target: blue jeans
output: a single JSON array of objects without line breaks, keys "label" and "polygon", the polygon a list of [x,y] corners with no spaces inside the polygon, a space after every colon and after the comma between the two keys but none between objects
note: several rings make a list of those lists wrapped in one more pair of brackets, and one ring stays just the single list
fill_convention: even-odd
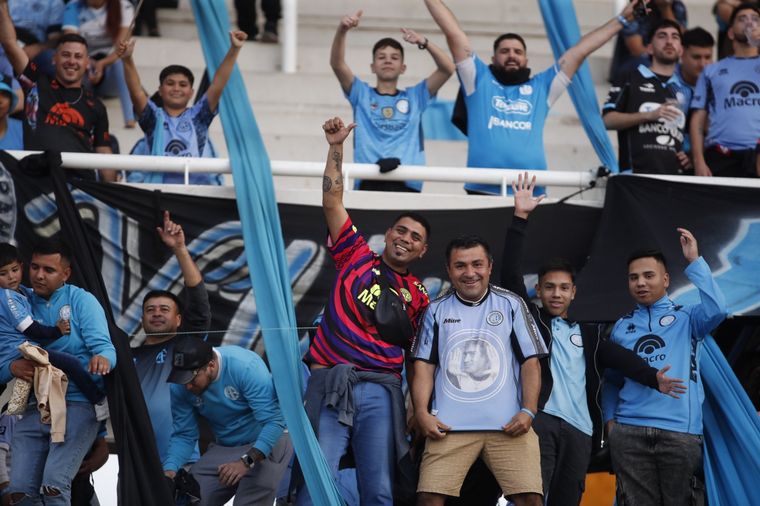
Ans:
[{"label": "blue jeans", "polygon": [[118,60],[105,69],[103,77],[100,83],[95,87],[95,91],[98,96],[105,97],[110,97],[119,96],[124,123],[135,120],[133,103],[126,83],[123,64],[122,60]]},{"label": "blue jeans", "polygon": [[[354,415],[353,428],[338,423],[338,411],[323,404],[320,415],[318,440],[328,465],[337,482],[340,460],[351,445],[355,461],[358,488],[362,506],[391,506],[393,502],[392,484],[395,466],[395,450],[393,444],[393,436],[390,393],[381,385],[370,382],[359,382],[354,387]],[[313,504],[306,488],[303,486],[297,497],[297,506],[305,506]]]},{"label": "blue jeans", "polygon": [[[84,457],[91,447],[97,435],[100,424],[96,419],[93,406],[86,402],[78,402],[68,401],[67,405],[65,442],[61,443],[50,443],[50,425],[40,423],[40,416],[34,404],[30,404],[23,416],[15,424],[11,445],[13,460],[10,476],[11,482],[9,489],[11,495],[19,493],[26,494],[22,501],[11,504],[45,506],[59,505],[66,506],[70,504],[71,482],[78,470]],[[49,493],[58,491],[58,495],[46,495],[45,491]]]},{"label": "blue jeans", "polygon": [[694,504],[693,477],[702,464],[702,436],[649,427],[636,426],[615,423],[609,437],[612,466],[617,478],[617,506],[659,505],[664,506],[687,506]]}]

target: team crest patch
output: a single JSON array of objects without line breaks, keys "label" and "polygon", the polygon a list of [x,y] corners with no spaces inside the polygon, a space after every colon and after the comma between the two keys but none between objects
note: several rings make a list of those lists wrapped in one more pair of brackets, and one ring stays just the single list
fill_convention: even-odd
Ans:
[{"label": "team crest patch", "polygon": [[667,327],[665,326],[670,326],[676,319],[677,318],[673,315],[668,315],[661,317],[659,321],[660,326]]},{"label": "team crest patch", "polygon": [[579,334],[572,334],[569,339],[572,344],[580,348],[584,347],[583,346],[582,340],[582,336]]},{"label": "team crest patch", "polygon": [[527,85],[522,85],[519,89],[520,94],[523,95],[532,95],[533,91],[533,89],[531,85],[525,84]]},{"label": "team crest patch", "polygon": [[401,294],[406,302],[409,303],[412,301],[412,296],[410,292],[406,289],[405,288],[401,288],[400,290]]},{"label": "team crest patch", "polygon": [[400,99],[396,104],[396,109],[402,114],[407,114],[409,111],[409,101],[406,99]]},{"label": "team crest patch", "polygon": [[228,386],[224,388],[224,395],[229,399],[234,401],[239,399],[240,395],[238,391],[232,386]]},{"label": "team crest patch", "polygon": [[393,107],[384,107],[381,109],[381,113],[384,118],[389,119],[393,117],[394,113],[394,111]]},{"label": "team crest patch", "polygon": [[66,320],[70,320],[71,318],[71,308],[69,304],[62,306],[59,310],[59,319]]},{"label": "team crest patch", "polygon": [[487,323],[492,326],[498,326],[503,322],[504,318],[503,314],[499,311],[493,311],[487,315],[486,320]]},{"label": "team crest patch", "polygon": [[187,120],[184,120],[178,123],[177,130],[179,132],[189,132],[192,128],[191,122]]}]

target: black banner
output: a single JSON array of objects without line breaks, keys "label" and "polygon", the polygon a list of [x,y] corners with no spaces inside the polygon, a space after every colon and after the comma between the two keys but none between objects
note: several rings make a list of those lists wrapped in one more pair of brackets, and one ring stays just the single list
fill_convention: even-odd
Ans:
[{"label": "black banner", "polygon": [[[675,230],[678,225],[691,229],[699,240],[700,250],[717,275],[733,313],[740,315],[760,315],[760,197],[760,190],[677,183],[638,177],[615,177],[609,181],[604,209],[579,205],[557,204],[541,205],[532,215],[524,267],[527,273],[535,273],[542,262],[553,257],[566,257],[580,270],[578,294],[570,315],[581,320],[612,321],[634,306],[627,292],[625,259],[632,250],[646,246],[661,247],[670,260],[671,293],[684,300],[695,300],[682,273],[685,266]],[[214,343],[236,344],[263,352],[255,301],[244,256],[242,233],[234,199],[201,197],[137,189],[127,186],[77,182],[72,195],[86,224],[97,254],[117,324],[138,344],[143,338],[140,322],[142,296],[154,288],[182,291],[182,278],[176,261],[154,232],[165,208],[185,230],[189,249],[196,258],[210,292],[213,317],[210,339]],[[325,247],[326,228],[321,207],[280,203],[279,208],[298,324],[305,331],[319,314],[334,279],[334,267]],[[505,231],[512,217],[512,208],[418,210],[433,224],[428,254],[412,268],[434,297],[448,286],[444,257],[445,244],[454,236],[466,233],[480,234],[491,243],[496,261],[492,279],[498,282]],[[16,174],[12,179],[8,171],[15,172],[16,161],[4,154],[0,160],[6,168],[0,175],[0,231],[6,239],[13,236],[25,254],[35,238],[57,234],[60,229],[50,188]],[[375,250],[383,249],[383,234],[398,211],[353,209],[350,216]],[[525,276],[530,287],[535,283],[535,276]]]}]

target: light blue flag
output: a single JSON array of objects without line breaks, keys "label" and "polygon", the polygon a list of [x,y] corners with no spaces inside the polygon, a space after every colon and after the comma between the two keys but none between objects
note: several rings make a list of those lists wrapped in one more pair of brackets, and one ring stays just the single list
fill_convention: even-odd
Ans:
[{"label": "light blue flag", "polygon": [[[343,504],[305,413],[302,402],[302,381],[299,369],[300,355],[288,268],[286,260],[269,159],[248,98],[248,94],[239,70],[235,68],[220,102],[220,113],[231,164],[238,208],[242,226],[246,257],[253,287],[268,358],[280,404],[311,496],[315,504],[328,506]],[[209,72],[212,76],[229,48],[229,23],[225,0],[190,0]]]},{"label": "light blue flag", "polygon": [[[569,92],[583,127],[592,145],[603,165],[614,173],[619,172],[617,157],[608,135],[602,119],[588,63],[584,62],[575,75],[569,88]],[[538,0],[547,33],[555,58],[559,59],[562,54],[580,40],[581,34],[572,0]]]}]

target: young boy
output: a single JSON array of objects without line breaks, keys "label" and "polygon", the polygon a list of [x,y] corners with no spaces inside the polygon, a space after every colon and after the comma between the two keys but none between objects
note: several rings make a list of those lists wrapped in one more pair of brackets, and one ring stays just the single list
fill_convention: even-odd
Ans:
[{"label": "young boy", "polygon": [[[201,157],[208,140],[208,128],[217,112],[222,93],[234,67],[235,62],[247,36],[244,31],[230,31],[231,46],[218,68],[208,89],[202,98],[194,106],[187,108],[193,96],[194,76],[190,70],[180,65],[170,65],[161,71],[158,93],[162,102],[160,106],[152,101],[142,87],[135,63],[132,57],[135,44],[134,38],[117,44],[116,51],[124,63],[125,76],[135,110],[138,116],[138,122],[146,136],[146,142],[151,154],[157,156]],[[184,183],[184,176],[180,174],[164,174],[162,180],[150,182],[177,183]],[[208,184],[209,175],[193,173],[190,177],[191,184]]]},{"label": "young boy", "polygon": [[[405,41],[429,53],[437,68],[426,78],[414,86],[403,89],[398,88],[399,77],[406,71],[403,46],[393,38],[382,38],[373,46],[371,69],[376,77],[375,87],[356,77],[345,60],[347,32],[359,26],[362,10],[355,14],[343,16],[333,39],[330,58],[330,64],[346,97],[352,105],[356,127],[354,141],[354,162],[359,163],[381,164],[381,172],[394,169],[398,164],[415,165],[425,165],[424,146],[421,123],[422,114],[442,86],[455,70],[454,63],[443,50],[412,30],[402,29]],[[395,182],[385,181],[361,181],[355,187],[366,190],[405,191],[420,192],[422,185],[420,181]]]},{"label": "young boy", "polygon": [[[27,340],[39,345],[46,346],[71,331],[68,319],[60,319],[55,327],[44,326],[33,320],[31,313],[31,307],[23,291],[27,289],[21,285],[23,266],[17,248],[7,243],[0,243],[0,333],[3,337],[0,347],[0,363],[8,363],[21,357],[17,347]],[[101,421],[108,418],[108,409],[104,394],[75,357],[67,353],[46,349],[51,364],[65,373],[69,379],[75,383],[89,401],[95,405],[96,417]],[[17,390],[29,386],[20,387],[21,380],[17,380],[14,398]]]}]

